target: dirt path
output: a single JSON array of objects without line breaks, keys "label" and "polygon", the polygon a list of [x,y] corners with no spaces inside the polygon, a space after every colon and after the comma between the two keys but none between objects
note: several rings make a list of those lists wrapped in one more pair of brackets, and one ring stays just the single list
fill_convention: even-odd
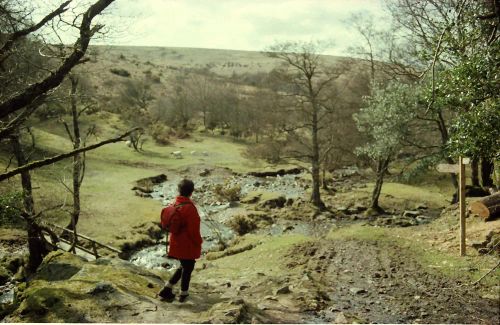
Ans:
[{"label": "dirt path", "polygon": [[[397,247],[380,246],[377,242],[326,240],[313,245],[302,245],[295,248],[293,253],[301,257],[289,267],[304,269],[304,274],[308,274],[318,293],[317,306],[320,310],[317,314],[319,319],[324,322],[356,321],[366,323],[408,323],[412,322],[429,323],[475,323],[498,324],[500,319],[500,302],[481,298],[476,290],[467,286],[461,286],[455,281],[427,272]],[[303,302],[301,308],[306,310],[307,302]]]}]

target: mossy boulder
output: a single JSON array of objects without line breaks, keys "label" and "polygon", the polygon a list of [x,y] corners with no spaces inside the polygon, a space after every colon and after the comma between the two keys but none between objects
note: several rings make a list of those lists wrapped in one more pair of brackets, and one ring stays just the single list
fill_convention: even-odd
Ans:
[{"label": "mossy boulder", "polygon": [[277,192],[259,191],[252,191],[247,194],[244,198],[240,200],[241,203],[245,203],[250,204],[259,203],[260,207],[276,208],[280,208],[284,207],[287,201],[285,197],[282,193]]},{"label": "mossy boulder", "polygon": [[277,192],[257,191],[253,191],[248,193],[245,197],[240,200],[241,203],[245,203],[250,204],[259,203],[260,208],[261,207],[276,208],[280,208],[284,207],[287,201],[285,197],[282,193]]},{"label": "mossy boulder", "polygon": [[264,192],[260,198],[260,206],[264,207],[275,208],[281,208],[285,206],[286,200],[285,196],[283,196],[283,194],[276,192]]},{"label": "mossy boulder", "polygon": [[142,299],[154,299],[157,291],[161,288],[164,282],[158,275],[125,261],[117,259],[99,259],[92,262],[88,262],[72,254],[58,251],[50,253],[44,260],[38,271],[30,282],[28,282],[24,290],[18,290],[16,299],[19,303],[19,307],[7,318],[7,322],[102,322],[119,321],[121,318],[110,318],[108,311],[113,308],[119,309],[126,304],[138,303],[138,296]]}]

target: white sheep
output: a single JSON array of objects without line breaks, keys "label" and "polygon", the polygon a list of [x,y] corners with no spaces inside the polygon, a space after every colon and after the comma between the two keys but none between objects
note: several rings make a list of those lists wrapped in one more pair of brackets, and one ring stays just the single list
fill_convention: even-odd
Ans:
[{"label": "white sheep", "polygon": [[125,143],[127,147],[130,147],[128,148],[132,147],[132,141],[128,140],[125,142]]},{"label": "white sheep", "polygon": [[174,157],[178,159],[182,159],[182,152],[180,151],[175,151],[171,153]]}]

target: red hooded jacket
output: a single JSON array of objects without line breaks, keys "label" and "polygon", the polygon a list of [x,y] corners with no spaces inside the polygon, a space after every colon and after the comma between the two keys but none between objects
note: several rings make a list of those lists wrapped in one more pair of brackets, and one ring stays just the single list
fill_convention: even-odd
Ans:
[{"label": "red hooded jacket", "polygon": [[203,241],[200,232],[200,217],[194,204],[188,197],[178,196],[175,202],[176,205],[183,204],[177,210],[184,222],[180,231],[175,234],[169,233],[169,239],[168,256],[178,259],[184,259],[193,260],[199,258],[201,255],[201,246]]}]

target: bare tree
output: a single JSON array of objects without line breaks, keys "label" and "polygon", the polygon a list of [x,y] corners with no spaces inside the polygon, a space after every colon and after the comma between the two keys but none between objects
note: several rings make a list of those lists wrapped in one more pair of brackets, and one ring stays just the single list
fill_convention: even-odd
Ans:
[{"label": "bare tree", "polygon": [[[151,87],[151,83],[147,78],[142,80],[127,80],[125,83],[125,87],[121,93],[121,98],[122,104],[126,106],[122,112],[125,118],[130,120],[144,128],[148,127],[152,124],[151,104],[155,98],[152,94]],[[145,132],[142,129],[135,132],[131,133],[129,139],[135,151],[140,152],[142,147],[140,144],[143,136]]]},{"label": "bare tree", "polygon": [[[32,84],[28,85],[10,97],[0,102],[0,120],[19,110],[23,109],[48,92],[61,84],[65,77],[76,65],[81,63],[91,39],[104,25],[92,25],[92,20],[111,4],[115,0],[98,0],[90,6],[81,16],[81,22],[78,28],[81,35],[73,45],[73,50],[54,71],[50,71],[44,79]],[[39,29],[44,25],[63,12],[68,10],[68,6],[71,1],[67,1],[60,7],[50,13],[38,23],[20,32],[14,32],[7,34],[0,46],[0,52],[2,60],[12,54],[13,45],[24,37]],[[9,11],[8,13],[2,15],[9,15]]]},{"label": "bare tree", "polygon": [[[35,271],[42,261],[43,257],[47,252],[47,250],[43,236],[34,219],[35,214],[35,206],[33,196],[31,177],[29,171],[25,171],[21,173],[21,182],[23,191],[22,195],[23,201],[24,214],[22,214],[26,222],[26,227],[28,238],[29,257],[28,264],[28,271]],[[17,161],[19,167],[27,164],[27,159],[20,142],[20,135],[18,131],[10,134],[12,149]]]},{"label": "bare tree", "polygon": [[288,85],[285,96],[288,103],[287,111],[292,118],[288,120],[288,124],[284,128],[289,138],[294,144],[294,148],[291,153],[296,157],[311,162],[312,184],[311,202],[319,209],[324,209],[324,204],[321,199],[320,192],[320,164],[321,160],[320,132],[325,130],[328,126],[325,122],[327,117],[335,108],[331,106],[331,99],[326,95],[328,87],[343,74],[346,68],[340,64],[334,67],[327,66],[319,54],[325,44],[314,42],[285,42],[274,44],[266,54],[281,61],[282,65],[281,75]]},{"label": "bare tree", "polygon": [[[73,149],[76,150],[86,145],[86,141],[89,136],[95,133],[95,126],[91,126],[86,130],[85,135],[81,135],[80,119],[81,115],[94,108],[97,104],[90,95],[88,88],[80,78],[74,74],[69,74],[70,88],[70,94],[69,94],[71,123],[69,123],[62,119],[61,120],[64,125],[67,135],[73,145]],[[80,190],[85,174],[85,152],[73,155],[72,174],[72,188],[65,186],[70,192],[73,198],[73,208],[71,214],[71,219],[66,228],[75,232],[73,240],[76,245],[76,227],[78,223],[81,209],[80,196]]]}]

